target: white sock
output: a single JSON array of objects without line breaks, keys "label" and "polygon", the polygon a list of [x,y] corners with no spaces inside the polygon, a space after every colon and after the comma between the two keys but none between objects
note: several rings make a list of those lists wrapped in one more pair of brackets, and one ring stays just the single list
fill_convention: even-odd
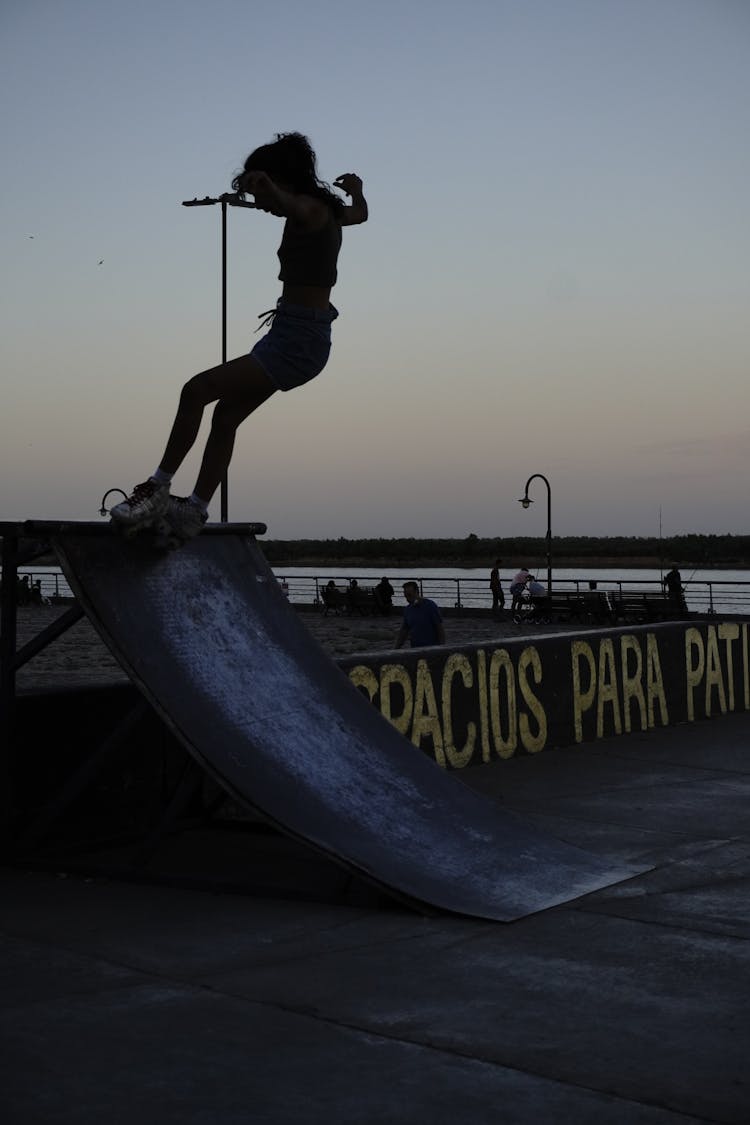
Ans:
[{"label": "white sock", "polygon": [[209,505],[209,503],[198,497],[194,491],[189,498],[190,503],[194,504],[202,513],[207,513]]},{"label": "white sock", "polygon": [[151,475],[151,479],[155,480],[158,484],[170,484],[173,478],[174,474],[165,472],[158,467]]}]

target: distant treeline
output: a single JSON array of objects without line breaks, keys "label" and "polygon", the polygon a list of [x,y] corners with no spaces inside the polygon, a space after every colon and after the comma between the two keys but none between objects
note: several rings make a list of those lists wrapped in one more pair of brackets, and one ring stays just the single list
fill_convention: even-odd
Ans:
[{"label": "distant treeline", "polygon": [[[462,539],[419,539],[415,538],[262,540],[264,554],[272,564],[301,565],[328,564],[390,565],[415,564],[444,566],[449,565],[473,567],[489,565],[498,557],[508,564],[534,561],[537,565],[547,558],[546,538],[532,537],[484,538],[473,533]],[[679,565],[741,567],[750,566],[750,536],[688,534],[669,538],[649,537],[596,537],[580,536],[552,537],[552,556],[557,565],[614,561],[649,566],[675,562]]]}]

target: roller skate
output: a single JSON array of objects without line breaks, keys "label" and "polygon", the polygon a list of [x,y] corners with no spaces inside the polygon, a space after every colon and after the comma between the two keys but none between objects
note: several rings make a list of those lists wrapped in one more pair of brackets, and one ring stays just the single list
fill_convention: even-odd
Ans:
[{"label": "roller skate", "polygon": [[172,550],[179,548],[199,534],[207,522],[207,514],[203,511],[187,497],[170,496],[167,505],[164,517],[167,526],[165,547]]},{"label": "roller skate", "polygon": [[150,478],[135,486],[131,495],[110,510],[111,523],[116,530],[128,539],[146,531],[152,532],[158,543],[172,532],[166,519],[166,513],[170,498],[169,485],[160,483]]}]

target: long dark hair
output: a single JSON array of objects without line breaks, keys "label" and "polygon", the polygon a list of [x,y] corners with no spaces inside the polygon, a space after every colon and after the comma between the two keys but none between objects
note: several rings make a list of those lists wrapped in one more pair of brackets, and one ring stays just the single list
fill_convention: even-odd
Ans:
[{"label": "long dark hair", "polygon": [[254,150],[244,162],[243,171],[233,178],[232,187],[234,191],[244,195],[244,174],[251,171],[264,171],[270,178],[290,185],[294,191],[310,195],[323,200],[336,214],[345,207],[343,200],[333,192],[329,185],[318,178],[315,153],[307,137],[297,132],[276,134],[275,140]]}]

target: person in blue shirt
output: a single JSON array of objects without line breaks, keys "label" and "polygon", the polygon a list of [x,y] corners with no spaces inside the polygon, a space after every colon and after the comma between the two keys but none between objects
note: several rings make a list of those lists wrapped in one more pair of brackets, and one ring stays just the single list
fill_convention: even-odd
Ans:
[{"label": "person in blue shirt", "polygon": [[407,603],[403,612],[403,622],[396,638],[396,648],[401,648],[408,636],[412,648],[446,643],[442,617],[437,604],[430,599],[420,596],[418,582],[408,580],[402,587]]}]

